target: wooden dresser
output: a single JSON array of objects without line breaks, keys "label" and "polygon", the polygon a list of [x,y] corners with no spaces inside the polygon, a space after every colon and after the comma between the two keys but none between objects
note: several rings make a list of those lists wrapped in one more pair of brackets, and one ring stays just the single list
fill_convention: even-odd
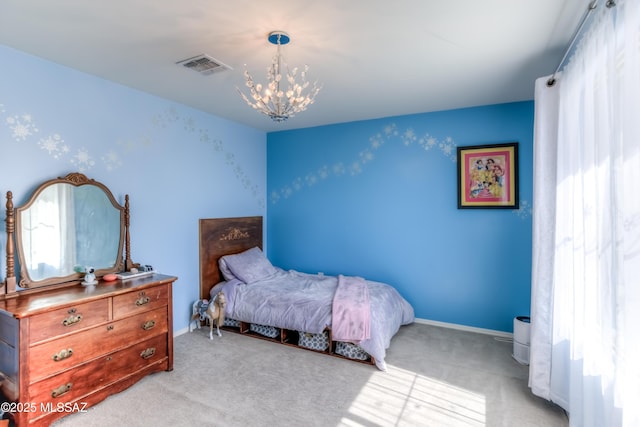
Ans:
[{"label": "wooden dresser", "polygon": [[155,274],[146,277],[108,282],[100,281],[97,285],[89,286],[80,285],[31,293],[23,292],[17,297],[0,301],[0,368],[17,387],[17,401],[13,402],[14,418],[18,426],[47,426],[57,418],[83,410],[132,385],[148,374],[160,371],[171,371],[173,366],[172,285],[177,277]]}]

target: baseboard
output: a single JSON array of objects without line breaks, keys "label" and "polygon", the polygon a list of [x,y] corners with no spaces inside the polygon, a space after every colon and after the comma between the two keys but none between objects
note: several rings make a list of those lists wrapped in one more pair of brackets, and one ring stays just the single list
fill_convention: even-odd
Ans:
[{"label": "baseboard", "polygon": [[495,336],[507,338],[512,338],[513,334],[508,332],[493,330],[462,325],[431,320],[426,319],[416,318],[414,323],[424,324],[441,327],[465,331],[478,333]]},{"label": "baseboard", "polygon": [[183,334],[190,332],[189,329],[189,327],[186,327],[179,330],[175,331],[174,332],[174,337],[176,337]]}]

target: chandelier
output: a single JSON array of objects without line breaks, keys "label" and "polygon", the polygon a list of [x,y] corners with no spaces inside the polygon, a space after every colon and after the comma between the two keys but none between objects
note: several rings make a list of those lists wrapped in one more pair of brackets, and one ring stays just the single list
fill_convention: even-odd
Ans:
[{"label": "chandelier", "polygon": [[[249,72],[245,70],[244,76],[250,92],[250,96],[245,95],[242,91],[238,91],[247,104],[259,112],[268,116],[275,122],[282,122],[300,112],[306,110],[309,105],[313,103],[320,89],[315,81],[312,86],[307,79],[308,66],[306,64],[298,76],[298,68],[289,69],[281,54],[281,46],[290,43],[290,37],[282,31],[274,31],[269,34],[268,41],[277,46],[277,50],[267,71],[268,84],[255,83]],[[299,75],[301,81],[296,81]]]}]

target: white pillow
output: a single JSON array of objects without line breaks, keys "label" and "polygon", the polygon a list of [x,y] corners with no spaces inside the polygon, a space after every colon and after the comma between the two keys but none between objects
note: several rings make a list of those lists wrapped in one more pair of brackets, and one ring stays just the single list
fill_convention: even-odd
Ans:
[{"label": "white pillow", "polygon": [[[277,272],[276,268],[269,261],[259,247],[255,247],[237,254],[224,256],[220,259],[219,263],[221,271],[226,280],[230,280],[234,277],[247,284],[261,280],[271,276]],[[229,277],[226,276],[230,273]]]}]

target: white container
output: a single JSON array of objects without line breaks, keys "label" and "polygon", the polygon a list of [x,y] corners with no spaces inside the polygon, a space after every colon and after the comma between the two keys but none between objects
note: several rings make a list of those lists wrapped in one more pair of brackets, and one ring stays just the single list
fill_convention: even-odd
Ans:
[{"label": "white container", "polygon": [[519,363],[525,365],[529,365],[529,346],[521,344],[515,341],[513,343],[513,358]]},{"label": "white container", "polygon": [[513,356],[519,363],[529,365],[530,328],[530,317],[526,316],[519,316],[514,319],[513,348]]},{"label": "white container", "polygon": [[514,340],[521,344],[526,345],[530,345],[530,317],[526,316],[519,316],[514,319],[514,332],[513,334]]}]

